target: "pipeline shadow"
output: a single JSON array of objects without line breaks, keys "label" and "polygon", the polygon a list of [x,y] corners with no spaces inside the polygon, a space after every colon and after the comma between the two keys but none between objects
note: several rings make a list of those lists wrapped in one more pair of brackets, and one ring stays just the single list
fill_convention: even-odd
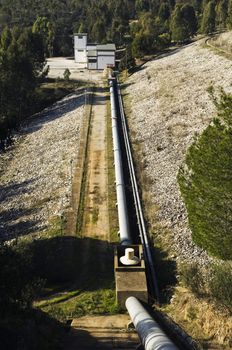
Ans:
[{"label": "pipeline shadow", "polygon": [[172,259],[169,258],[167,253],[159,248],[155,246],[154,246],[152,254],[154,259],[154,264],[156,271],[157,282],[158,284],[160,295],[160,302],[161,304],[165,304],[169,303],[173,293],[173,291],[178,282],[176,277],[177,269],[176,261]]}]

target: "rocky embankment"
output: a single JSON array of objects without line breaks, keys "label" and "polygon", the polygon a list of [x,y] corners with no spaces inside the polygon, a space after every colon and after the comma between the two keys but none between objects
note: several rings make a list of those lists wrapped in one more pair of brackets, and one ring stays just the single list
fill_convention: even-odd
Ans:
[{"label": "rocky embankment", "polygon": [[164,55],[145,65],[141,70],[130,77],[127,81],[126,93],[130,96],[131,114],[129,120],[132,140],[140,144],[142,148],[146,175],[150,178],[152,183],[151,187],[152,199],[157,208],[157,220],[162,227],[169,230],[172,234],[175,249],[181,258],[197,260],[200,264],[205,264],[208,260],[207,254],[196,246],[192,241],[185,208],[178,189],[177,176],[178,170],[185,158],[186,151],[192,142],[195,134],[203,131],[209,124],[216,112],[207,90],[208,86],[222,87],[228,92],[232,92],[232,61],[217,55],[202,46],[203,42],[198,42],[176,50],[168,55]]},{"label": "rocky embankment", "polygon": [[219,48],[220,49],[226,51],[224,52],[232,53],[232,31],[230,31],[221,34],[210,40],[209,39],[209,44],[213,45],[214,46]]},{"label": "rocky embankment", "polygon": [[79,141],[79,132],[83,111],[84,97],[82,93],[78,91],[66,97],[49,108],[31,118],[15,137],[14,145],[4,153],[0,154],[0,240],[10,239],[20,235],[36,234],[40,232],[48,229],[58,220],[64,208],[68,206],[70,199],[71,173],[71,164],[77,153]]}]

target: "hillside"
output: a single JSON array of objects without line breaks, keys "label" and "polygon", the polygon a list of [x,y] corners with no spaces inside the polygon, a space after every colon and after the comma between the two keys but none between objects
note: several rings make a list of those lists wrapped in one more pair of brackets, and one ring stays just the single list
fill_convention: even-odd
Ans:
[{"label": "hillside", "polygon": [[184,160],[187,148],[193,140],[195,133],[200,133],[210,122],[214,116],[215,108],[206,89],[211,85],[215,87],[222,86],[227,92],[232,91],[231,82],[232,76],[231,61],[216,55],[208,49],[202,47],[202,41],[178,49],[170,55],[164,55],[145,65],[141,71],[128,78],[126,92],[129,96],[131,104],[131,113],[129,121],[133,142],[141,145],[145,166],[145,173],[152,183],[151,188],[153,204],[157,207],[156,220],[162,228],[170,230],[174,246],[180,257],[187,259],[197,259],[202,265],[208,261],[207,255],[193,244],[187,222],[187,215],[180,194],[176,178],[178,170]]},{"label": "hillside", "polygon": [[211,39],[213,40],[210,40],[210,44],[214,45],[216,47],[229,53],[232,53],[232,32],[230,31],[228,32],[226,32],[219,35],[214,38]]},{"label": "hillside", "polygon": [[[174,264],[187,261],[205,267],[213,260],[203,250],[198,248],[192,241],[191,232],[188,226],[187,215],[180,193],[177,181],[177,175],[179,168],[184,161],[187,149],[192,143],[196,134],[201,133],[209,124],[216,113],[215,107],[207,91],[209,86],[222,87],[228,92],[232,92],[231,82],[232,78],[231,61],[216,54],[211,50],[205,47],[204,40],[178,49],[168,55],[162,55],[142,67],[140,71],[134,74],[126,80],[125,97],[132,142],[137,159],[141,159],[137,166],[143,171],[141,177],[146,209],[149,222],[155,236],[155,242],[165,250],[163,257],[167,257],[165,261]],[[218,311],[212,304],[207,301],[196,298],[183,284],[177,284],[169,304],[163,309],[195,339],[208,348],[229,349],[232,335],[231,330],[231,317]],[[162,277],[167,272],[161,268]],[[168,284],[168,291],[172,288]]]},{"label": "hillside", "polygon": [[62,212],[69,202],[71,178],[71,170],[70,161],[77,155],[79,135],[79,131],[83,109],[84,98],[81,91],[79,91],[66,97],[49,108],[31,118],[15,138],[15,142],[13,147],[5,153],[0,154],[0,177],[1,183],[0,200],[1,204],[0,213],[1,222],[0,231],[0,235],[1,239],[9,239],[19,235],[23,235],[36,233],[51,229],[60,229],[60,221],[59,216]]}]

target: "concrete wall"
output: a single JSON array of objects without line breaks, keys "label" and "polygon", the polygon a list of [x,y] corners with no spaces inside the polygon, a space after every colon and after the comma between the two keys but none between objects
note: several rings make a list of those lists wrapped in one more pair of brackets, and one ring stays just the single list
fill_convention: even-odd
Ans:
[{"label": "concrete wall", "polygon": [[87,63],[87,35],[85,34],[75,34],[74,37],[74,48],[75,58],[75,62],[80,63]]},{"label": "concrete wall", "polygon": [[88,67],[87,68],[91,70],[97,70],[97,61],[95,62],[88,62]]},{"label": "concrete wall", "polygon": [[75,62],[79,63],[83,63],[87,64],[87,51],[84,49],[75,49]]},{"label": "concrete wall", "polygon": [[104,70],[107,66],[108,65],[113,65],[114,67],[115,63],[115,58],[114,54],[109,53],[109,55],[101,55],[101,52],[98,52],[98,69],[100,70]]},{"label": "concrete wall", "polygon": [[97,45],[96,44],[92,45],[94,44],[88,44],[87,42],[87,52],[89,50],[93,51],[94,49],[94,52],[97,48]]},{"label": "concrete wall", "polygon": [[75,49],[86,49],[87,45],[87,35],[81,34],[74,34],[74,45]]}]

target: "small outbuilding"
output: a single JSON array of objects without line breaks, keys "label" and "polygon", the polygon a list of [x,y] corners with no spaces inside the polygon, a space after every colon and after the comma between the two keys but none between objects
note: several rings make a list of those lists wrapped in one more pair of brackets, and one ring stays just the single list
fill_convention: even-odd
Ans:
[{"label": "small outbuilding", "polygon": [[103,70],[107,67],[114,67],[115,65],[115,53],[116,49],[115,44],[107,44],[105,45],[97,45],[97,66],[99,70]]},{"label": "small outbuilding", "polygon": [[74,48],[75,62],[83,65],[83,67],[92,70],[103,70],[108,67],[115,67],[115,55],[116,49],[115,44],[104,44],[106,45],[92,44],[87,42],[87,33],[78,33],[74,35]]}]

